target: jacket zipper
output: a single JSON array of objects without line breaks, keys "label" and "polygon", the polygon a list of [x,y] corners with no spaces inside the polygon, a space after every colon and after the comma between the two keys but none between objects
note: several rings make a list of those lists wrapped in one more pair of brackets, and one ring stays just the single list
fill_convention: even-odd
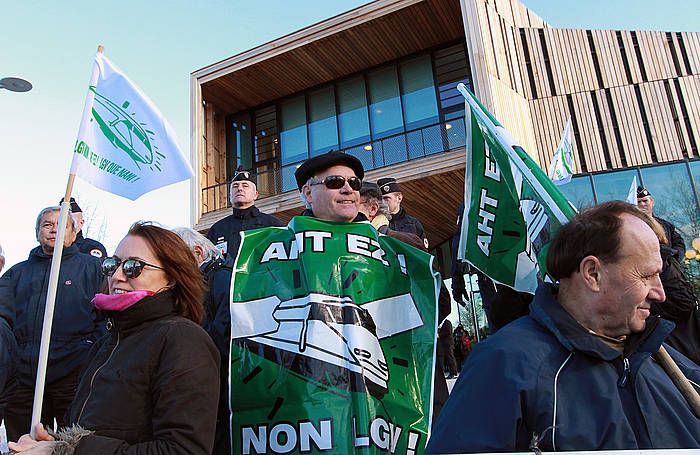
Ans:
[{"label": "jacket zipper", "polygon": [[[97,375],[102,368],[107,365],[120,343],[120,334],[118,330],[116,331],[117,339],[115,345],[110,353],[108,357],[103,364],[98,367],[93,374],[90,381],[90,387],[89,392],[82,406],[76,423],[80,424],[81,418],[87,403],[90,397],[92,392],[95,379]],[[113,327],[113,323],[111,319],[107,319],[107,329],[109,330]]]},{"label": "jacket zipper", "polygon": [[626,356],[623,360],[623,372],[621,377],[618,382],[618,386],[621,387],[625,387],[628,381],[630,371],[630,367],[629,360]]}]

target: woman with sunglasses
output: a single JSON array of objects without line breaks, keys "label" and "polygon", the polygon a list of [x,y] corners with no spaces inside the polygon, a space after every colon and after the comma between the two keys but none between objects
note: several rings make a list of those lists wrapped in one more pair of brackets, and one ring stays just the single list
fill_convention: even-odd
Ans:
[{"label": "woman with sunglasses", "polygon": [[84,371],[66,420],[76,425],[52,437],[38,424],[36,441],[27,434],[9,446],[12,450],[32,454],[64,453],[57,450],[60,445],[73,447],[76,454],[112,454],[121,453],[162,454],[210,454],[213,443],[219,386],[219,355],[212,341],[199,325],[203,316],[202,297],[204,285],[194,257],[183,241],[173,232],[151,224],[140,222],[133,225],[126,236],[119,244],[113,257],[106,258],[102,265],[103,272],[108,278],[109,294],[98,294],[93,301],[94,305],[106,313],[108,334],[97,342],[91,351],[89,363]]}]

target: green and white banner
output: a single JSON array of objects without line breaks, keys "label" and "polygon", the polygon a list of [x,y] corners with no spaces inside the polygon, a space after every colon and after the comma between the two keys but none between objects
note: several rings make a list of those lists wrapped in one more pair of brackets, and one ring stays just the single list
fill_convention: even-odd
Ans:
[{"label": "green and white banner", "polygon": [[460,259],[465,260],[497,282],[511,287],[519,291],[533,293],[537,286],[537,276],[547,279],[545,263],[547,244],[558,228],[572,218],[575,212],[565,197],[542,170],[521,147],[517,145],[500,123],[489,113],[463,84],[459,84],[458,89],[466,99],[467,145],[467,155],[465,175],[465,207],[459,250]]},{"label": "green and white banner", "polygon": [[101,189],[133,200],[154,189],[191,178],[193,173],[188,160],[177,144],[175,133],[150,99],[103,54],[97,53],[85,107],[74,151],[71,172]]},{"label": "green and white banner", "polygon": [[437,317],[438,274],[433,272],[431,256],[393,238],[381,235],[368,223],[333,223],[306,217],[294,217],[286,228],[270,228],[243,232],[241,245],[234,267],[231,289],[231,343],[230,394],[232,414],[232,449],[234,454],[341,453],[421,454],[425,446],[430,426]]}]

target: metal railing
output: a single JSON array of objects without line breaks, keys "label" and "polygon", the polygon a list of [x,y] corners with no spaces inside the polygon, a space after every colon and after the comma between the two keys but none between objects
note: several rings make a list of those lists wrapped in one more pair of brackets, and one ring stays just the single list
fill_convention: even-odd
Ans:
[{"label": "metal railing", "polygon": [[[367,171],[454,150],[465,146],[465,118],[457,118],[451,120],[396,134],[340,150],[356,157],[360,160]],[[294,176],[294,170],[302,163],[298,162],[267,170],[257,170],[257,188],[261,198],[277,195],[297,188]],[[231,206],[228,195],[229,182],[219,183],[202,189],[202,210],[203,214],[226,208]]]}]

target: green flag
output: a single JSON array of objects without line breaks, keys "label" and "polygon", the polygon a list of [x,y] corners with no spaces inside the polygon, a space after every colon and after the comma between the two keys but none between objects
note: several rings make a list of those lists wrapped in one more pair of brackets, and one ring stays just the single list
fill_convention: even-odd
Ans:
[{"label": "green flag", "polygon": [[497,282],[511,287],[519,291],[534,293],[537,286],[537,274],[547,279],[545,263],[547,244],[558,228],[572,218],[575,212],[564,196],[543,171],[520,146],[516,145],[502,125],[489,113],[462,83],[457,87],[467,101],[467,155],[465,175],[465,204],[459,250],[460,259],[465,260]]},{"label": "green flag", "polygon": [[432,256],[387,236],[379,235],[369,223],[333,223],[306,217],[296,217],[284,228],[270,228],[244,232],[233,272],[231,295],[231,347],[230,388],[233,454],[286,453],[387,453],[420,454],[425,446],[430,425],[437,318],[438,275],[432,271]]}]

